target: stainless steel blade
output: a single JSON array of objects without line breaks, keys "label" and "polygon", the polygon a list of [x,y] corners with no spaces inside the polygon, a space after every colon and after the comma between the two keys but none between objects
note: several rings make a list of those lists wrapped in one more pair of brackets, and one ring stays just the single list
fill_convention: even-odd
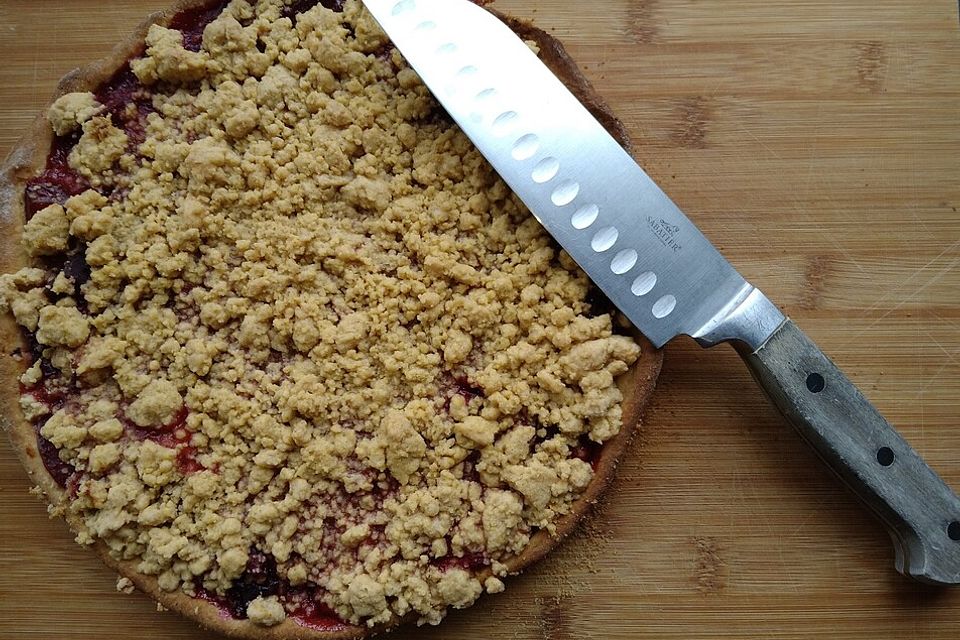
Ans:
[{"label": "stainless steel blade", "polygon": [[366,6],[447,111],[541,223],[605,293],[655,345],[660,346],[679,334],[691,335],[707,345],[735,338],[757,348],[783,323],[785,316],[728,263],[709,241],[542,62],[508,27],[487,11],[466,0],[365,0]]}]

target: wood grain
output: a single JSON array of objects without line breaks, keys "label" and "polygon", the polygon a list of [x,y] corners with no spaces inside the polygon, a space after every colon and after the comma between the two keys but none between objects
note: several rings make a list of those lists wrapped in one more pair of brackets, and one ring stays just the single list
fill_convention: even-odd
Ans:
[{"label": "wood grain", "polygon": [[[606,2],[499,0],[499,9],[533,20],[562,39],[631,131],[639,160],[745,275],[779,302],[954,487],[960,487],[960,101],[960,31],[955,0],[611,0]],[[668,347],[667,362],[644,436],[621,468],[618,480],[589,526],[531,572],[509,582],[507,594],[486,598],[470,610],[453,614],[439,629],[402,631],[393,637],[464,638],[955,638],[960,631],[960,591],[930,589],[893,573],[890,544],[880,526],[843,490],[762,396],[737,356],[725,346],[706,352],[681,339]],[[116,594],[112,574],[72,542],[62,523],[49,521],[5,442],[0,447],[0,637],[199,638],[208,636],[174,615],[157,613],[146,598]],[[164,0],[67,1],[3,0],[0,9],[0,153],[5,153],[49,97],[57,78],[77,64],[101,56]]]}]

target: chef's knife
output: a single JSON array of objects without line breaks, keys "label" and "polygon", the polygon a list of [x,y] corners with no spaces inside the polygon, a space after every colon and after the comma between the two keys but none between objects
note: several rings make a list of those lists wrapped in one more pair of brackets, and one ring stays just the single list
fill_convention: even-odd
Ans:
[{"label": "chef's knife", "polygon": [[960,584],[960,500],[816,345],[762,293],[747,282],[525,44],[494,15],[467,0],[363,0],[368,9],[447,111],[533,214],[631,322],[659,348],[677,335],[690,335],[705,347],[731,341],[771,400],[825,460],[884,522],[894,542],[896,568],[905,575],[936,584]]}]

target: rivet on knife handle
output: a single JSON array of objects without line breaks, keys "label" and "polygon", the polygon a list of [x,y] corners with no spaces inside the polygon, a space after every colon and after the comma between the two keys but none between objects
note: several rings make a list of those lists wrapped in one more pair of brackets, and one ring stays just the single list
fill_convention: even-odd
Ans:
[{"label": "rivet on knife handle", "polygon": [[847,378],[793,322],[789,320],[756,352],[745,348],[741,353],[755,377],[774,403],[826,462],[881,519],[888,528],[896,550],[896,567],[900,572],[923,581],[940,584],[957,584],[960,580],[960,500]]},{"label": "rivet on knife handle", "polygon": [[679,334],[690,335],[705,347],[728,341],[736,343],[768,394],[829,463],[882,518],[891,530],[896,545],[898,570],[922,580],[944,584],[960,584],[960,501],[830,361],[761,292],[747,282],[564,85],[512,31],[491,14],[467,0],[363,0],[367,7],[443,106],[545,228],[640,331],[658,348]]}]

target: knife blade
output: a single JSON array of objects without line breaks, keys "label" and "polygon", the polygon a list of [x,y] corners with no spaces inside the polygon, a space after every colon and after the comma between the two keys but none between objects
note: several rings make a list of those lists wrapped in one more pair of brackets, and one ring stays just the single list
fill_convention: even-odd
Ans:
[{"label": "knife blade", "polygon": [[960,499],[896,431],[819,348],[758,289],[750,285],[523,41],[493,14],[467,0],[364,0],[364,4],[444,108],[534,215],[606,295],[654,345],[660,347],[676,336],[689,335],[707,348],[726,341],[734,345],[767,395],[827,463],[882,520],[894,543],[896,569],[908,576],[936,584],[960,584]]}]

